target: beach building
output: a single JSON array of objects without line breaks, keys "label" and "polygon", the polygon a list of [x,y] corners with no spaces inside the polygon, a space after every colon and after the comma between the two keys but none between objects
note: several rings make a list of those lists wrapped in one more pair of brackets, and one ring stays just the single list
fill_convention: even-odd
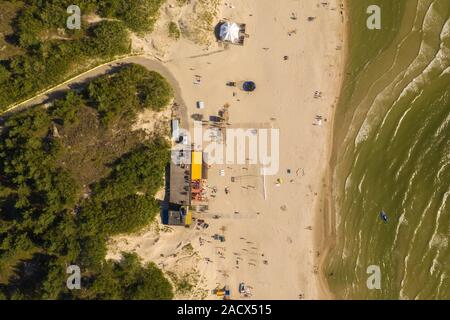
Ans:
[{"label": "beach building", "polygon": [[189,227],[191,225],[192,221],[192,214],[188,206],[183,206],[178,210],[169,210],[168,215],[168,225]]},{"label": "beach building", "polygon": [[170,204],[183,206],[184,205],[190,206],[190,180],[191,170],[190,161],[189,157],[191,152],[189,147],[184,148],[172,150],[170,165],[169,178],[169,200]]},{"label": "beach building", "polygon": [[191,224],[192,216],[191,210],[192,206],[201,206],[207,204],[207,200],[205,187],[208,174],[208,168],[206,164],[206,155],[201,151],[192,151],[187,147],[185,148],[172,150],[172,160],[170,164],[169,181],[169,201],[168,206],[163,223],[176,226],[188,226]]}]

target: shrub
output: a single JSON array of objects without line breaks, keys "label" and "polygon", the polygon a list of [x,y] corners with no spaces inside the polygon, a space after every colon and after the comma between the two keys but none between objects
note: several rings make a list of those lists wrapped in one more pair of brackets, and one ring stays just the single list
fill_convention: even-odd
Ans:
[{"label": "shrub", "polygon": [[178,26],[175,22],[170,22],[168,26],[168,32],[170,37],[177,40],[180,38],[181,34],[180,30]]},{"label": "shrub", "polygon": [[138,32],[145,32],[152,31],[158,16],[160,6],[164,3],[164,0],[136,0],[132,1],[124,0],[107,0],[99,2],[99,12],[105,16],[120,19],[133,31]]},{"label": "shrub", "polygon": [[[16,266],[17,274],[0,291],[7,299],[104,299],[168,299],[172,297],[172,288],[160,270],[151,264],[143,266],[137,257],[124,255],[124,260],[116,262],[105,261],[107,238],[112,235],[136,231],[151,222],[160,209],[153,195],[163,186],[165,167],[170,159],[169,144],[164,138],[141,142],[133,149],[112,163],[109,175],[92,185],[92,192],[89,199],[82,199],[82,188],[74,178],[76,173],[62,167],[70,148],[63,139],[66,127],[75,128],[81,110],[98,121],[97,117],[103,117],[92,108],[104,112],[113,112],[115,117],[121,117],[125,129],[130,127],[133,119],[124,115],[129,109],[133,112],[145,107],[159,108],[167,102],[170,87],[161,76],[140,66],[130,65],[113,75],[103,76],[92,82],[86,91],[79,93],[71,92],[48,108],[37,106],[11,116],[6,120],[0,141],[0,265]],[[61,276],[66,277],[65,266],[74,263],[83,268],[87,288],[78,292],[68,291]],[[30,254],[18,265],[15,259],[21,251]],[[26,265],[34,266],[30,272],[24,273],[22,268]],[[61,130],[61,137],[53,132],[57,125]],[[124,107],[127,101],[131,102],[131,107]],[[112,130],[108,126],[102,130]]]},{"label": "shrub", "polygon": [[89,56],[98,56],[106,58],[126,53],[130,51],[130,46],[131,44],[128,36],[128,32],[122,22],[118,21],[101,21],[90,29],[88,33],[89,37],[84,41],[86,50]]}]

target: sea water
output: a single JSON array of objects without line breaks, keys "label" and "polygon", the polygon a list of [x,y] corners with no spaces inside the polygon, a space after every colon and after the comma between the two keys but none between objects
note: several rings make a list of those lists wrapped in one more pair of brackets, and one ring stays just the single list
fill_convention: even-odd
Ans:
[{"label": "sea water", "polygon": [[[344,84],[335,119],[334,146],[332,164],[332,214],[335,218],[335,240],[327,257],[324,272],[331,290],[338,298],[387,299],[450,299],[450,289],[450,136],[450,0],[349,0],[347,9],[350,26],[348,55]],[[371,5],[378,5],[381,10],[381,30],[370,30],[366,27],[367,9]],[[370,266],[379,266],[381,282],[380,289],[367,286],[367,279],[372,276]],[[382,210],[388,215],[387,224],[379,217]]]}]

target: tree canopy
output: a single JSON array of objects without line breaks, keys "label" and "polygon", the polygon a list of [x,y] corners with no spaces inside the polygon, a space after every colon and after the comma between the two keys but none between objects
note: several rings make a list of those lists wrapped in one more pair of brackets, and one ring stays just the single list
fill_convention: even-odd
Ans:
[{"label": "tree canopy", "polygon": [[[0,294],[9,299],[167,299],[172,297],[172,287],[161,271],[152,264],[143,265],[136,256],[127,254],[118,262],[105,260],[107,239],[113,235],[134,232],[149,224],[159,212],[159,205],[154,196],[163,185],[165,167],[170,159],[169,144],[165,138],[157,135],[152,138],[135,140],[124,149],[117,151],[114,159],[101,157],[101,150],[89,149],[84,158],[98,158],[101,165],[109,168],[100,174],[90,173],[95,179],[88,185],[81,184],[78,177],[85,168],[67,165],[70,153],[86,139],[100,140],[107,136],[111,145],[120,135],[111,134],[119,127],[128,131],[127,138],[136,135],[130,129],[138,111],[147,108],[161,109],[163,100],[167,102],[172,93],[169,84],[158,74],[136,65],[129,65],[114,74],[102,76],[88,84],[85,90],[79,92],[71,91],[47,108],[36,106],[12,115],[6,119],[0,142]],[[66,289],[66,267],[72,264],[80,265],[83,275],[83,288],[80,292]],[[84,136],[86,123],[103,123]],[[150,96],[161,105],[147,102]],[[77,136],[71,136],[71,132],[82,132]],[[142,88],[146,88],[145,94],[141,93]]]},{"label": "tree canopy", "polygon": [[135,1],[119,0],[77,0],[76,5],[80,7],[82,14],[93,12],[97,13],[103,18],[113,18],[114,20],[108,19],[92,24],[83,21],[81,30],[69,30],[66,26],[66,21],[69,16],[66,10],[68,6],[74,4],[68,0],[25,0],[16,18],[13,22],[14,35],[10,37],[17,47],[24,49],[25,53],[0,62],[0,84],[3,88],[0,92],[0,110],[11,104],[27,98],[48,87],[61,82],[78,71],[100,61],[105,61],[113,57],[129,53],[131,49],[131,43],[128,30],[139,32],[146,32],[151,31],[158,16],[159,8],[165,0],[139,0]]},{"label": "tree canopy", "polygon": [[108,17],[113,17],[122,20],[132,31],[141,32],[152,31],[153,26],[157,19],[160,6],[164,3],[165,0],[136,0],[132,1],[122,0],[104,0],[99,2],[99,13]]}]

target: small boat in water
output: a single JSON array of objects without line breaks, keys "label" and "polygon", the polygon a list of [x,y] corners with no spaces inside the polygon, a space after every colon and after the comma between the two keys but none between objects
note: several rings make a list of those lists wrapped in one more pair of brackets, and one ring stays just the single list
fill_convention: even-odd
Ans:
[{"label": "small boat in water", "polygon": [[382,210],[380,213],[380,217],[386,224],[388,221],[388,217],[386,213]]}]

